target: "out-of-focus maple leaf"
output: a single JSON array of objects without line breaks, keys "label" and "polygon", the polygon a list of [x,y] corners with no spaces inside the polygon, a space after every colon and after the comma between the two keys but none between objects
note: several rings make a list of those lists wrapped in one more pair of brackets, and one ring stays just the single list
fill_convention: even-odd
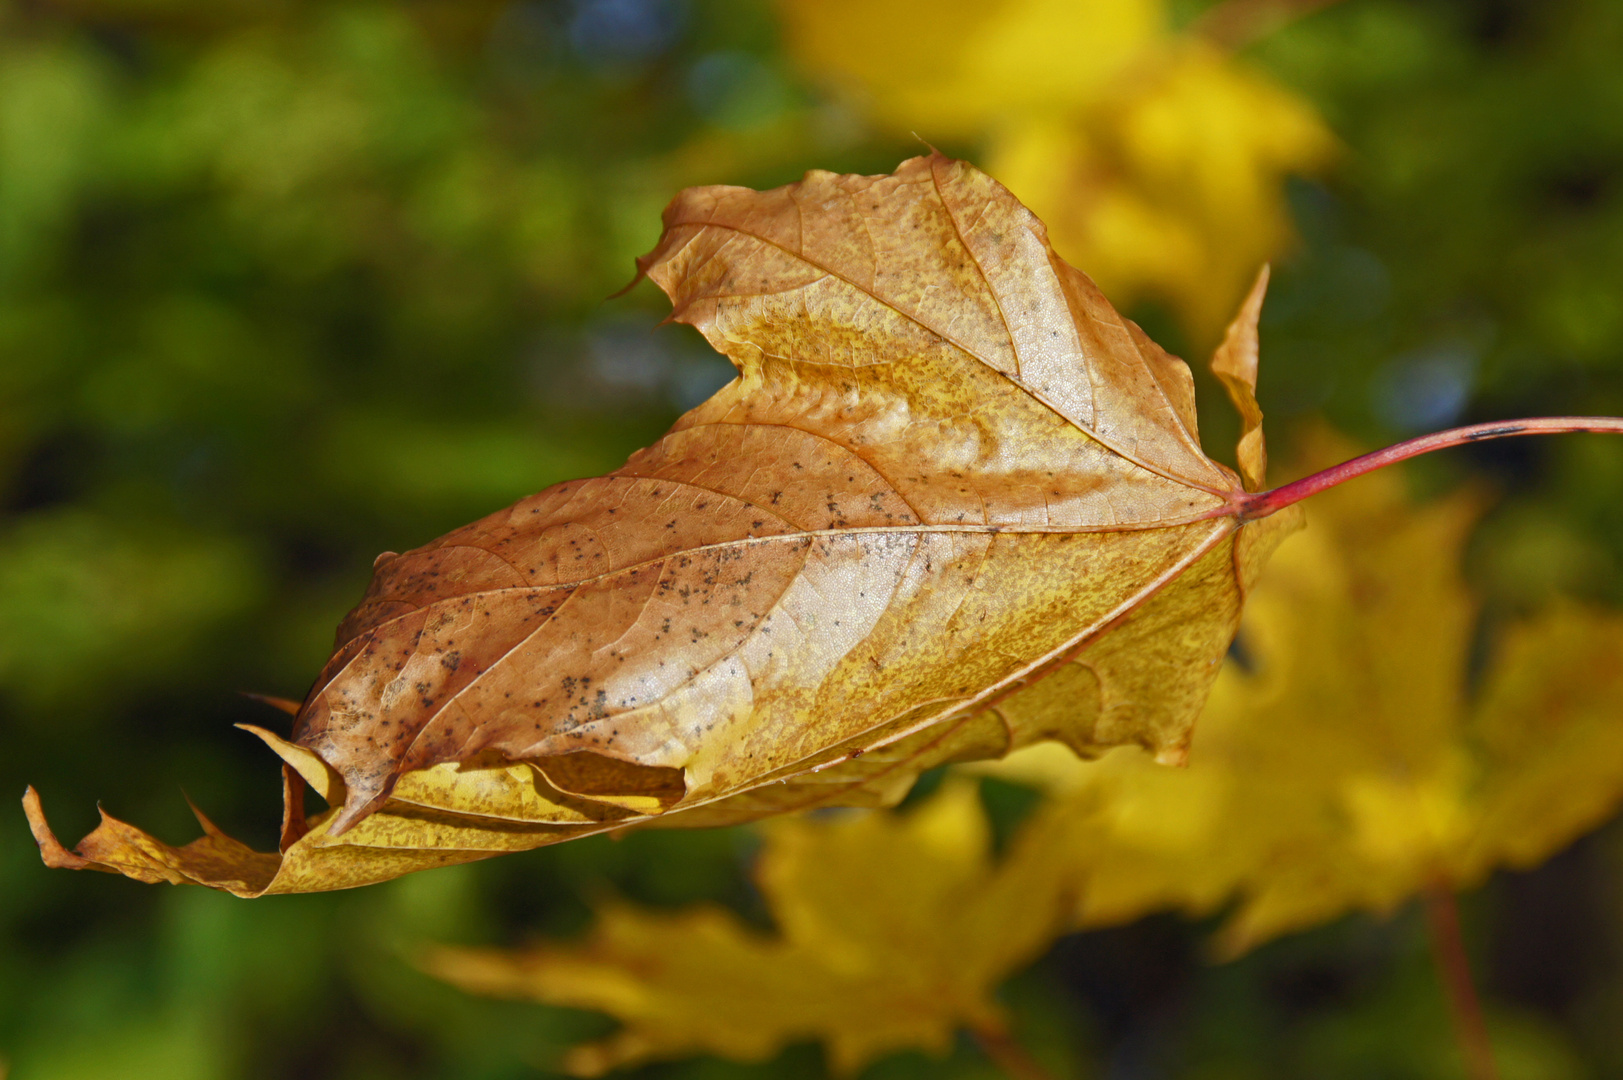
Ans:
[{"label": "out-of-focus maple leaf", "polygon": [[1241,639],[1252,671],[1229,665],[1213,690],[1187,771],[1155,769],[1137,754],[1117,752],[1085,767],[1035,748],[990,769],[1064,792],[1032,824],[1034,843],[1071,853],[1079,887],[1082,926],[1117,924],[1161,907],[1206,913],[1238,900],[1218,942],[1228,955],[1356,909],[1384,912],[1428,887],[1470,888],[1497,866],[1532,867],[1614,810],[1623,796],[1623,617],[1565,603],[1508,629],[1498,642],[1481,686],[1471,694],[1466,675],[1477,610],[1459,576],[1460,552],[1481,502],[1467,493],[1416,508],[1405,500],[1400,478],[1382,475],[1328,493],[1315,502],[1312,527],[1283,547],[1248,600]]},{"label": "out-of-focus maple leaf", "polygon": [[[347,887],[635,824],[713,825],[815,806],[892,804],[924,768],[1056,739],[1085,755],[1132,743],[1176,762],[1237,625],[1242,594],[1295,515],[1257,507],[1238,478],[1200,450],[1190,372],[1111,307],[1089,279],[1053,254],[1041,223],[993,179],[935,154],[877,178],[816,173],[773,192],[714,186],[684,191],[666,211],[664,237],[640,267],[674,299],[675,313],[735,362],[740,376],[610,476],[558,485],[408,554],[380,556],[371,589],[339,629],[337,650],[297,713],[292,740],[257,732],[286,761],[282,853],[255,854],[210,827],[197,843],[175,849],[109,817],[71,853],[55,841],[31,790],[27,808],[47,863],[220,887],[244,895]],[[1260,290],[1231,330],[1220,367],[1253,429],[1255,316]],[[1239,449],[1246,476],[1261,477],[1262,442],[1253,430]],[[332,808],[307,818],[304,789],[314,788]]]},{"label": "out-of-focus maple leaf", "polygon": [[1317,171],[1333,156],[1335,141],[1309,103],[1199,36],[1171,34],[1162,0],[784,0],[782,7],[791,51],[811,74],[832,83],[865,112],[893,130],[944,140],[982,140],[986,166],[1047,222],[1056,248],[1090,272],[1119,304],[1149,295],[1172,304],[1195,335],[1208,338],[1218,331],[1258,265],[1280,253],[1292,237],[1281,184],[1287,174]]},{"label": "out-of-focus maple leaf", "polygon": [[439,949],[426,958],[425,969],[469,991],[606,1011],[624,1022],[609,1039],[573,1049],[564,1065],[579,1076],[649,1059],[709,1053],[744,1062],[769,1059],[790,1041],[823,1039],[835,1071],[849,1075],[880,1055],[910,1047],[945,1054],[960,1027],[996,1040],[1003,1035],[1005,1017],[990,995],[1003,978],[1038,955],[1061,930],[1071,902],[1045,854],[1031,847],[993,866],[987,824],[973,784],[959,779],[909,814],[864,814],[838,820],[784,819],[769,823],[758,868],[759,883],[779,932],[764,934],[723,909],[707,906],[668,914],[615,903],[604,907],[589,938],[579,945],[548,945],[521,951]]}]

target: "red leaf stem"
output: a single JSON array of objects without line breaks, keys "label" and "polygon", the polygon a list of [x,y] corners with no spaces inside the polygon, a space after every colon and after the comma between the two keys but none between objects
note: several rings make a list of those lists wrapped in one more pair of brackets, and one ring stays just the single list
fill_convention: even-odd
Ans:
[{"label": "red leaf stem", "polygon": [[1261,518],[1343,482],[1402,460],[1441,449],[1500,438],[1519,436],[1583,432],[1623,434],[1623,417],[1543,417],[1483,423],[1420,436],[1361,456],[1274,489],[1262,492],[1236,495],[1231,510],[1242,522]]}]

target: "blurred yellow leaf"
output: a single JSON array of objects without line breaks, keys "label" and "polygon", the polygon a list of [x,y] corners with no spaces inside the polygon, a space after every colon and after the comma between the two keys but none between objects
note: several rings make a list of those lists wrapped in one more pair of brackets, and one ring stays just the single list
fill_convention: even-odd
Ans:
[{"label": "blurred yellow leaf", "polygon": [[740,1061],[765,1061],[793,1040],[823,1039],[834,1070],[848,1075],[882,1054],[913,1047],[944,1055],[959,1027],[1000,1039],[1006,1019],[990,995],[1000,981],[1040,953],[1060,931],[1071,899],[1062,891],[1051,860],[1031,847],[995,866],[990,858],[988,827],[972,783],[956,779],[919,810],[907,814],[861,813],[833,820],[780,819],[768,824],[757,877],[779,931],[773,935],[751,928],[726,910],[705,906],[668,914],[616,903],[605,906],[589,938],[579,945],[547,945],[520,952],[439,948],[424,963],[430,972],[472,992],[608,1011],[625,1025],[610,1038],[573,1049],[564,1066],[576,1075],[595,1075],[631,1062],[709,1053]]},{"label": "blurred yellow leaf", "polygon": [[1287,174],[1317,171],[1333,156],[1334,140],[1310,103],[1202,39],[1170,33],[1161,0],[1015,0],[935,3],[922,0],[784,0],[782,6],[790,50],[806,70],[832,85],[882,126],[932,139],[983,140],[985,164],[1046,222],[1056,249],[1090,271],[1106,292],[1124,302],[1150,296],[1172,305],[1196,337],[1214,339],[1259,264],[1282,252],[1292,237],[1281,184]]},{"label": "blurred yellow leaf", "polygon": [[1193,333],[1208,336],[1221,326],[1259,264],[1284,252],[1293,237],[1281,186],[1288,173],[1313,171],[1329,157],[1333,142],[1312,108],[1296,96],[1200,42],[1165,49],[1156,62],[1135,68],[1087,117],[1031,117],[1001,126],[989,139],[987,162],[1023,200],[1048,221],[1055,247],[1090,267],[1110,295],[1154,297],[1172,305]]},{"label": "blurred yellow leaf", "polygon": [[1477,611],[1459,576],[1460,550],[1479,513],[1480,499],[1462,494],[1418,508],[1407,504],[1399,477],[1376,474],[1319,497],[1307,532],[1285,544],[1247,601],[1241,640],[1253,671],[1231,663],[1220,677],[1198,727],[1187,770],[1162,769],[1137,752],[1116,752],[1091,764],[1036,746],[986,770],[1060,792],[1034,823],[1027,841],[1067,852],[1079,885],[1078,921],[1085,927],[1125,922],[1153,909],[1178,908],[1200,915],[1237,901],[1218,943],[1227,955],[1357,909],[1385,912],[1427,886],[1471,887],[1498,866],[1532,867],[1612,812],[1623,795],[1623,617],[1560,604],[1500,634],[1480,689],[1470,693],[1467,672]]},{"label": "blurred yellow leaf", "polygon": [[999,123],[1032,111],[1052,112],[1090,107],[1121,70],[1166,34],[1162,0],[951,0],[931,4],[914,0],[787,0],[781,5],[789,50],[804,67],[849,94],[882,124],[933,138],[972,138]]}]

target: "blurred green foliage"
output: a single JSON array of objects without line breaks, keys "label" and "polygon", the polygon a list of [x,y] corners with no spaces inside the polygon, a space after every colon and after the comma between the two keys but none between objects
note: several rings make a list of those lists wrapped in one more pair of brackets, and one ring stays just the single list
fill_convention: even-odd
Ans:
[{"label": "blurred green foliage", "polygon": [[[657,234],[662,203],[690,182],[783,183],[810,167],[885,172],[918,145],[880,133],[783,53],[772,7],[749,0],[426,0],[390,5],[251,0],[12,0],[0,6],[0,777],[37,784],[64,838],[89,829],[95,800],[177,842],[194,834],[178,785],[227,828],[266,849],[275,840],[276,772],[263,748],[228,725],[266,717],[239,689],[299,697],[380,550],[411,547],[553,481],[610,469],[729,375],[686,328],[650,331],[663,307],[647,286],[607,302]],[[1289,190],[1302,245],[1279,267],[1265,316],[1262,402],[1284,444],[1293,420],[1321,414],[1372,443],[1451,423],[1530,414],[1623,412],[1623,7],[1610,0],[1346,0],[1267,37],[1250,56],[1317,104],[1347,148],[1335,173]],[[746,870],[754,837],[741,830],[601,837],[344,894],[259,900],[45,871],[18,812],[0,826],[0,1054],[21,1078],[488,1078],[545,1075],[563,1045],[603,1030],[603,1018],[465,997],[416,973],[408,959],[424,941],[506,942],[579,930],[606,890],[660,905],[714,897],[762,919]],[[1351,919],[1213,968],[1198,956],[1199,930],[1165,919],[1073,938],[1008,988],[1027,1043],[1062,1075],[1132,1078],[1457,1077],[1418,922],[1406,915],[1385,926]],[[1623,1072],[1623,833],[1611,827],[1531,875],[1503,876],[1466,904],[1510,1079]],[[1477,537],[1471,569],[1493,619],[1559,592],[1623,601],[1623,442],[1574,438],[1489,444],[1414,468],[1421,489],[1481,478],[1505,496]],[[759,1069],[703,1061],[641,1070],[648,1078],[820,1077],[820,1055],[807,1046]],[[993,1075],[968,1043],[946,1064],[904,1055],[873,1066],[868,1080]],[[1235,430],[1212,384],[1201,382],[1206,440],[1221,457]],[[1165,311],[1134,311],[1162,341],[1192,348]],[[995,797],[994,814],[1017,815],[1023,800]]]}]

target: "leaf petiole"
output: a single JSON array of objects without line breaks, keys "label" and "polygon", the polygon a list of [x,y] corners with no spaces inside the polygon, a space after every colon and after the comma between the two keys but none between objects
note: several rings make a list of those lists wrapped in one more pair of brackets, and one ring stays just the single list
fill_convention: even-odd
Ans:
[{"label": "leaf petiole", "polygon": [[1478,442],[1517,436],[1585,432],[1623,434],[1623,417],[1543,417],[1482,423],[1419,436],[1358,457],[1271,490],[1254,493],[1236,493],[1230,511],[1242,522],[1259,519],[1345,481],[1406,459],[1437,450]]},{"label": "leaf petiole", "polygon": [[1499,1080],[1500,1076],[1464,945],[1454,893],[1446,884],[1438,882],[1427,888],[1422,897],[1434,959],[1447,996],[1458,1042],[1471,1080]]},{"label": "leaf petiole", "polygon": [[1012,1080],[1054,1080],[1053,1076],[1022,1046],[1011,1037],[1006,1030],[982,1025],[971,1028],[971,1034],[987,1058]]}]

